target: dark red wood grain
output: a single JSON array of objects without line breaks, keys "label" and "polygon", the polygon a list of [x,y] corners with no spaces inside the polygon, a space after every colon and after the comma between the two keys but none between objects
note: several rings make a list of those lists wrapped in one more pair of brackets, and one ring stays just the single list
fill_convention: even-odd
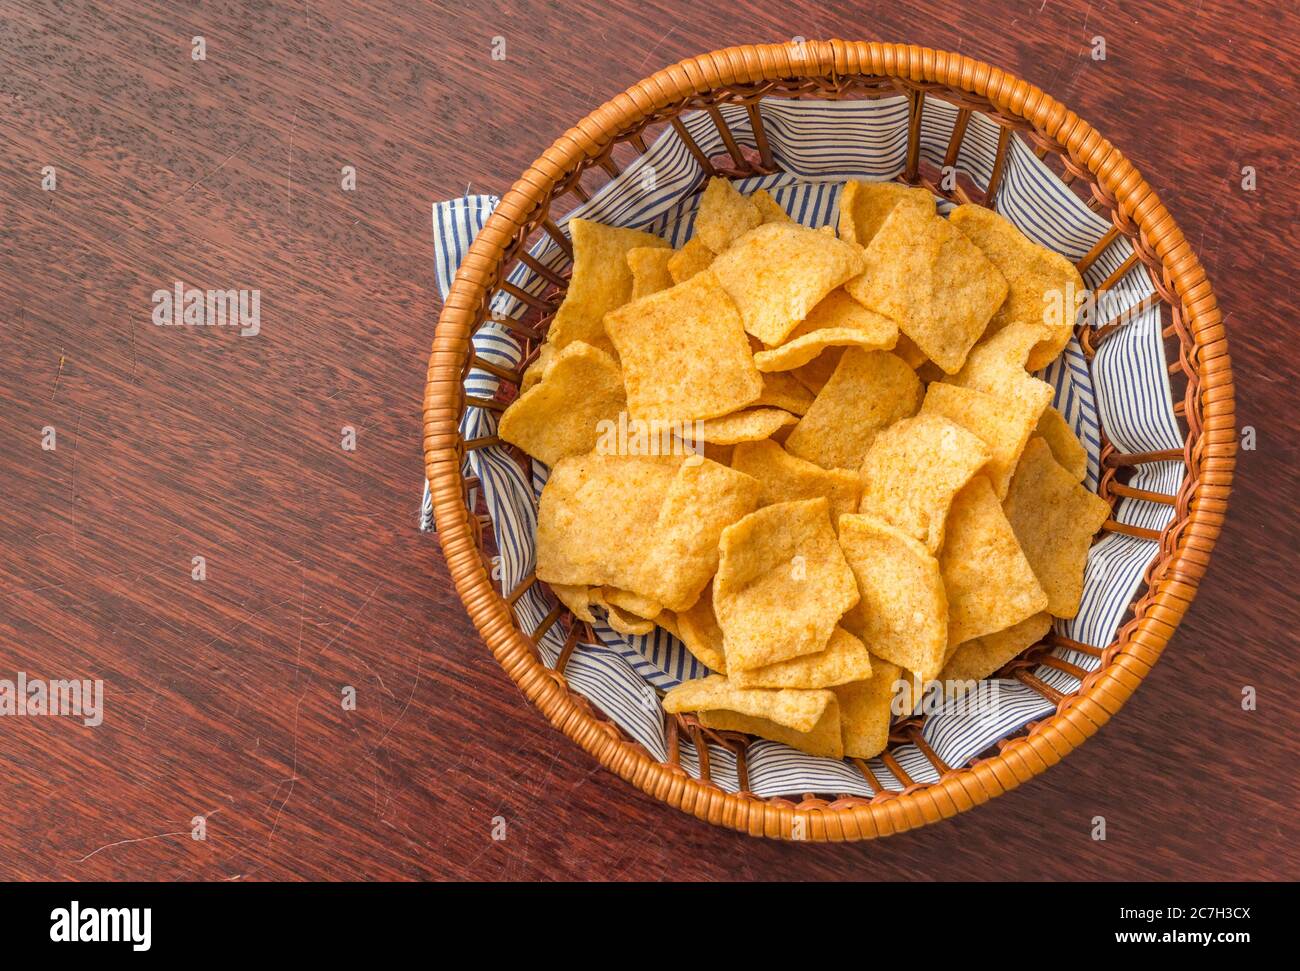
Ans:
[{"label": "dark red wood grain", "polygon": [[[270,879],[1297,878],[1296,473],[1297,381],[1295,284],[1297,19],[1285,3],[1067,4],[1057,2],[751,3],[212,3],[178,13],[170,3],[2,0],[0,29],[0,676],[103,678],[106,714],[98,729],[53,718],[0,719],[0,878]],[[934,828],[861,846],[780,846],[717,830],[658,805],[602,770],[533,711],[483,648],[450,586],[434,540],[417,532],[422,382],[436,316],[429,203],[467,190],[501,192],[566,126],[631,83],[679,57],[731,44],[797,36],[907,40],[989,59],[1043,87],[1099,127],[1142,169],[1202,256],[1225,312],[1236,372],[1238,421],[1257,430],[1257,449],[1241,453],[1229,524],[1202,592],[1163,660],[1127,707],[1093,741],[1023,789]],[[150,293],[179,279],[193,286],[261,289],[261,334],[152,325]],[[357,191],[340,190],[340,167],[357,166]],[[1241,710],[1244,685],[1258,689],[1258,711]],[[206,37],[207,61],[191,61],[192,36]],[[206,557],[207,580],[191,580],[191,557]],[[1241,190],[1243,165],[1257,169],[1257,191]],[[356,452],[340,448],[342,426],[357,429]],[[1091,839],[1093,816],[1107,818],[1107,841]],[[40,189],[45,165],[57,169],[57,191]],[[207,840],[189,838],[197,815],[207,815]],[[57,450],[40,448],[45,425],[57,428]],[[357,711],[340,706],[346,685],[358,689]],[[1105,37],[1107,60],[1090,59],[1094,36]],[[509,838],[492,840],[493,817],[505,818]],[[506,38],[506,60],[491,59],[493,37]]]}]

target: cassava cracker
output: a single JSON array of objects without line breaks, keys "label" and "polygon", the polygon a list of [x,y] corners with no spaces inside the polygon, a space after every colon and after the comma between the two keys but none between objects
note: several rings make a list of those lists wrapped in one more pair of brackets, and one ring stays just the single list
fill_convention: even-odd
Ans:
[{"label": "cassava cracker", "polygon": [[845,350],[835,371],[786,439],[785,446],[790,453],[827,468],[858,468],[879,431],[902,419],[914,415],[922,402],[923,388],[915,373],[898,357],[887,351],[866,351],[853,347]]},{"label": "cassava cracker", "polygon": [[693,277],[686,282],[639,300],[605,316],[605,327],[619,355],[630,417],[637,420],[690,421],[727,415],[755,401],[762,392],[762,378],[753,363],[751,351],[737,311],[711,271]]},{"label": "cassava cracker", "polygon": [[863,488],[859,511],[885,520],[935,551],[943,542],[945,520],[954,495],[984,467],[992,456],[988,447],[975,435],[940,415],[923,414],[898,422],[878,434],[864,458],[860,471]]},{"label": "cassava cracker", "polygon": [[957,423],[981,439],[989,448],[991,457],[985,470],[999,499],[1005,497],[1013,473],[1027,442],[1052,394],[1051,387],[1040,381],[1036,395],[1019,398],[1004,398],[987,392],[936,382],[927,389],[921,412],[939,414]]},{"label": "cassava cracker", "polygon": [[654,247],[665,248],[669,245],[662,239],[640,231],[609,226],[576,217],[568,223],[574,256],[574,265],[566,295],[555,315],[547,337],[558,349],[575,340],[598,345],[605,340],[602,321],[605,314],[627,303],[631,297],[633,279],[627,260],[627,252],[633,248]]},{"label": "cassava cracker", "polygon": [[1007,299],[989,321],[988,329],[995,332],[1014,322],[1037,328],[1041,335],[1028,354],[1027,370],[1037,371],[1045,367],[1060,354],[1072,334],[1075,321],[1076,297],[1084,294],[1084,281],[1073,264],[1063,256],[1030,240],[1006,218],[980,205],[958,205],[949,215],[949,221],[976,244],[1008,281]]},{"label": "cassava cracker", "polygon": [[724,647],[729,671],[746,670],[823,650],[839,618],[859,601],[856,583],[839,547],[829,517],[829,503],[823,498],[767,505],[722,531],[720,559],[713,590],[715,615],[724,634]]},{"label": "cassava cracker", "polygon": [[806,364],[829,346],[856,346],[864,350],[888,350],[896,344],[899,334],[897,326],[892,320],[866,308],[853,299],[841,288],[830,292],[788,336],[782,345],[755,353],[754,360],[760,371],[771,372],[788,371]]},{"label": "cassava cracker", "polygon": [[544,369],[541,379],[507,407],[500,417],[498,434],[501,439],[517,446],[547,465],[553,465],[565,456],[588,453],[596,443],[601,421],[615,421],[626,408],[621,369],[611,355],[582,341],[575,341],[561,348]]},{"label": "cassava cracker", "polygon": [[1048,600],[1020,546],[986,476],[981,475],[972,480],[954,499],[949,513],[945,541],[938,556],[949,607],[948,632],[949,644],[959,644],[976,637],[1006,629],[1047,608]]},{"label": "cassava cracker", "polygon": [[1055,616],[1069,619],[1077,615],[1082,595],[1084,568],[1092,538],[1111,514],[1109,504],[1077,482],[1073,474],[1057,464],[1045,439],[1035,437],[1029,443],[1012,480],[1004,505],[1006,516],[1024,553],[1048,599],[1046,610]]},{"label": "cassava cracker", "polygon": [[947,600],[938,560],[922,543],[880,519],[864,515],[845,515],[839,521],[839,541],[857,582],[862,601],[854,610],[857,624],[850,625],[871,647],[873,653],[920,675],[923,681],[933,679],[942,667],[947,653]]},{"label": "cassava cracker", "polygon": [[780,344],[787,336],[829,292],[862,271],[862,258],[855,247],[836,238],[792,223],[765,223],[741,236],[728,250],[717,257],[710,267],[739,310],[746,331],[770,346]]},{"label": "cassava cracker", "polygon": [[895,205],[864,251],[865,271],[845,285],[850,295],[869,308],[893,319],[927,356],[949,374],[957,372],[1007,294],[1007,282],[1000,272],[968,238],[942,218],[913,205]]},{"label": "cassava cracker", "polygon": [[837,523],[841,515],[856,511],[861,486],[856,473],[845,469],[825,469],[815,464],[791,455],[780,445],[771,441],[737,444],[731,459],[732,467],[753,477],[760,485],[758,504],[760,508],[771,504],[821,497],[827,498],[832,524]]}]

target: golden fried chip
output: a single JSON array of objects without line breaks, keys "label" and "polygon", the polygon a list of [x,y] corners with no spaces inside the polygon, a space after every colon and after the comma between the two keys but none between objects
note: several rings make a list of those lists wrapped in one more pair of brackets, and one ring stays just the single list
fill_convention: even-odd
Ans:
[{"label": "golden fried chip", "polygon": [[609,603],[602,603],[606,614],[606,624],[615,631],[626,635],[641,636],[651,633],[655,626],[654,621],[637,616]]},{"label": "golden fried chip", "polygon": [[1031,401],[1041,395],[1040,387],[1046,384],[1025,372],[1025,366],[1030,350],[1038,338],[1036,331],[1020,323],[1012,323],[979,343],[971,351],[965,364],[959,372],[946,379],[947,383],[992,393],[1001,397]]},{"label": "golden fried chip", "polygon": [[1005,502],[1005,514],[1024,553],[1047,597],[1046,610],[1054,616],[1071,619],[1077,614],[1082,596],[1084,568],[1092,538],[1111,514],[1109,504],[1079,484],[1074,475],[1056,462],[1046,441],[1036,436],[1029,443],[1012,480]]},{"label": "golden fried chip", "polygon": [[789,454],[779,445],[771,441],[737,444],[732,457],[732,467],[751,476],[760,483],[759,508],[777,503],[823,497],[827,498],[832,524],[838,523],[840,515],[856,511],[861,486],[856,472],[845,469],[827,469]]},{"label": "golden fried chip", "polygon": [[706,420],[699,424],[703,427],[688,430],[689,437],[693,440],[719,445],[724,445],[765,440],[782,428],[798,421],[797,416],[778,408],[752,408],[720,417]]},{"label": "golden fried chip", "polygon": [[922,213],[933,215],[935,211],[935,200],[927,189],[910,187],[896,182],[847,181],[840,197],[838,226],[840,239],[865,247],[877,233],[891,211],[900,203],[916,206]]},{"label": "golden fried chip", "polygon": [[807,363],[789,372],[795,379],[815,395],[820,392],[836,369],[846,348],[840,347],[830,347]]},{"label": "golden fried chip", "polygon": [[750,195],[749,200],[758,208],[762,223],[779,222],[794,222],[792,218],[767,190],[759,189]]},{"label": "golden fried chip", "polygon": [[575,340],[599,345],[605,338],[602,321],[605,314],[627,303],[632,293],[632,274],[627,261],[628,250],[640,247],[668,247],[664,240],[644,232],[608,226],[587,220],[574,218],[568,224],[574,255],[574,266],[566,295],[555,315],[547,337],[558,349]]},{"label": "golden fried chip", "polygon": [[911,338],[926,356],[949,374],[956,373],[1008,292],[1005,278],[974,244],[944,219],[915,205],[895,205],[864,251],[865,271],[845,285],[850,295],[869,308],[895,320],[901,331]]},{"label": "golden fried chip", "polygon": [[871,655],[861,640],[841,627],[836,626],[825,649],[815,654],[806,655],[752,670],[733,672],[729,677],[739,687],[793,688],[825,688],[869,678],[872,674]]},{"label": "golden fried chip", "polygon": [[728,671],[746,670],[824,650],[838,621],[859,600],[856,583],[838,544],[829,517],[829,503],[823,498],[768,505],[723,530],[720,542],[720,561],[714,583],[714,609],[723,634]]},{"label": "golden fried chip", "polygon": [[1036,428],[1036,434],[1044,438],[1058,464],[1065,468],[1077,482],[1082,482],[1086,475],[1088,458],[1086,449],[1062,414],[1056,408],[1048,407],[1041,416]]},{"label": "golden fried chip", "polygon": [[521,377],[519,392],[520,396],[540,382],[548,366],[554,359],[557,352],[554,344],[549,341],[545,341],[539,346],[537,356],[534,360],[524,371]]},{"label": "golden fried chip", "polygon": [[718,566],[718,541],[723,528],[737,521],[756,506],[759,484],[744,474],[699,457],[602,455],[594,453],[562,459],[553,469],[540,498],[536,546],[538,578],[550,584],[608,586],[652,600],[673,611],[684,609],[694,602]]},{"label": "golden fried chip", "polygon": [[791,223],[766,223],[746,233],[712,263],[710,267],[739,310],[746,331],[770,346],[782,343],[787,336],[829,292],[862,271],[862,258],[857,248],[834,237]]},{"label": "golden fried chip", "polygon": [[987,477],[979,475],[953,499],[939,561],[949,606],[948,633],[949,644],[960,644],[971,639],[1006,629],[1047,608],[1048,600],[1020,546]]},{"label": "golden fried chip", "polygon": [[1042,639],[1051,627],[1051,616],[1046,612],[1040,612],[1007,629],[969,640],[957,646],[938,678],[945,683],[964,682],[978,682],[988,677]]},{"label": "golden fried chip", "polygon": [[894,348],[894,353],[901,357],[911,367],[916,370],[929,363],[923,351],[906,335],[900,332],[898,340]]},{"label": "golden fried chip", "polygon": [[868,515],[845,515],[839,521],[839,542],[857,581],[861,601],[854,611],[856,623],[848,625],[870,645],[874,654],[920,675],[924,682],[934,678],[943,666],[948,645],[947,628],[948,605],[938,560],[922,543],[882,520]]},{"label": "golden fried chip", "polygon": [[687,242],[670,257],[667,264],[670,275],[675,283],[680,284],[709,268],[714,259],[714,253],[697,236]]},{"label": "golden fried chip", "polygon": [[832,699],[821,718],[810,732],[804,733],[793,730],[765,719],[724,710],[707,710],[697,713],[701,726],[718,731],[741,732],[781,743],[811,755],[836,759],[843,759],[843,750],[838,702]]},{"label": "golden fried chip", "polygon": [[598,602],[592,595],[598,592],[584,584],[572,585],[550,583],[550,588],[563,605],[569,609],[578,619],[590,623],[595,623],[595,618],[590,609],[591,604]]},{"label": "golden fried chip", "polygon": [[715,617],[712,596],[712,583],[706,585],[697,601],[688,609],[681,611],[676,615],[679,638],[693,655],[710,669],[721,674],[726,674],[725,655],[723,649],[723,635]]},{"label": "golden fried chip", "polygon": [[777,690],[741,688],[722,676],[712,675],[708,677],[683,682],[668,691],[663,700],[663,709],[669,713],[695,712],[723,710],[766,720],[797,732],[811,732],[830,707],[837,705],[834,695],[828,690],[781,689]]},{"label": "golden fried chip", "polygon": [[755,366],[739,314],[711,271],[669,289],[653,294],[608,314],[604,323],[620,358],[630,417],[639,420],[693,421],[729,414],[755,401],[762,392],[762,378]]},{"label": "golden fried chip", "polygon": [[675,638],[681,639],[680,629],[677,623],[676,615],[670,611],[663,611],[654,618],[655,625],[666,631]]},{"label": "golden fried chip", "polygon": [[757,508],[760,484],[750,476],[698,456],[693,456],[682,463],[665,494],[653,531],[653,539],[637,550],[644,556],[644,571],[649,577],[638,586],[628,587],[653,598],[669,610],[682,611],[694,604],[718,569],[720,536],[725,528],[737,522]]},{"label": "golden fried chip", "polygon": [[804,415],[813,402],[814,395],[792,375],[783,371],[763,374],[763,392],[754,403],[755,408],[765,406],[779,408],[796,415]]},{"label": "golden fried chip", "polygon": [[1084,281],[1073,264],[1063,256],[1030,240],[1008,219],[982,206],[968,204],[957,206],[949,215],[949,221],[976,244],[1008,281],[1008,297],[989,322],[989,331],[996,332],[1014,321],[1037,328],[1041,336],[1028,355],[1027,370],[1037,371],[1045,367],[1060,354],[1072,334],[1076,316],[1076,295],[1084,294]]},{"label": "golden fried chip", "polygon": [[762,217],[754,202],[740,194],[729,179],[718,177],[711,177],[704,190],[694,224],[694,236],[715,253],[720,253],[728,248],[741,236],[761,223]]},{"label": "golden fried chip", "polygon": [[536,541],[537,577],[550,584],[601,586],[606,584],[631,591],[641,586],[644,555],[653,537],[660,509],[683,461],[680,457],[605,455],[595,453],[563,459],[554,466],[539,500]]},{"label": "golden fried chip", "polygon": [[837,686],[832,689],[839,703],[844,756],[868,760],[888,748],[890,727],[893,720],[892,704],[898,683],[905,672],[898,666],[877,656],[873,660],[873,676],[868,680]]},{"label": "golden fried chip", "polygon": [[845,351],[833,375],[817,395],[812,405],[789,434],[784,445],[790,453],[826,468],[858,468],[879,431],[899,420],[915,415],[925,393],[917,376],[901,359],[887,351],[865,351],[851,346]]},{"label": "golden fried chip", "polygon": [[606,585],[599,590],[601,601],[607,606],[612,606],[623,612],[634,615],[639,618],[654,620],[663,610],[662,605],[650,598],[628,591]]},{"label": "golden fried chip", "polygon": [[1033,398],[1010,399],[969,388],[936,382],[929,385],[920,412],[939,414],[957,423],[980,438],[989,448],[991,457],[985,470],[999,499],[1005,498],[1012,474],[1029,438],[1052,394],[1051,387],[1039,381],[1038,395]]},{"label": "golden fried chip", "polygon": [[783,372],[805,365],[829,346],[855,346],[865,350],[886,350],[895,346],[899,336],[897,325],[891,319],[867,309],[847,295],[843,288],[832,291],[813,308],[808,317],[793,330],[782,345],[755,353],[754,362],[761,372]]},{"label": "golden fried chip", "polygon": [[547,465],[553,465],[565,456],[583,454],[595,447],[601,422],[614,422],[626,408],[621,369],[616,361],[606,352],[580,341],[574,341],[559,350],[545,368],[541,380],[509,405],[501,415],[498,430],[499,438],[517,446]]},{"label": "golden fried chip", "polygon": [[863,490],[859,511],[885,520],[935,551],[943,542],[945,519],[955,494],[985,466],[992,455],[985,444],[976,436],[942,416],[931,414],[922,414],[899,422],[879,433],[865,457],[860,472]]},{"label": "golden fried chip", "polygon": [[633,283],[630,299],[634,301],[648,295],[670,288],[675,283],[668,269],[668,264],[674,254],[671,249],[659,247],[636,247],[628,250],[626,257],[632,276]]}]

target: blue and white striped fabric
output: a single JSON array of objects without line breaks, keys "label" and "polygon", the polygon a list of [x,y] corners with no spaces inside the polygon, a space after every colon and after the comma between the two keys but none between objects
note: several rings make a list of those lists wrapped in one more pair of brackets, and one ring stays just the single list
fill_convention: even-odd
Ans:
[{"label": "blue and white striped fabric", "polygon": [[[862,102],[762,101],[759,108],[774,158],[783,172],[742,181],[742,192],[765,187],[797,221],[813,227],[836,223],[841,184],[846,178],[888,180],[900,175],[906,160],[908,101],[898,97]],[[1087,485],[1097,487],[1101,428],[1122,451],[1141,452],[1182,447],[1172,407],[1157,308],[1126,321],[1089,363],[1076,341],[1040,375],[1055,388],[1054,402],[1088,449]],[[660,629],[644,637],[627,637],[598,623],[595,644],[578,644],[564,672],[570,686],[587,697],[659,760],[667,756],[665,723],[657,692],[708,672],[678,641]],[[705,172],[671,128],[628,168],[558,224],[576,216],[652,232],[678,246],[690,236]],[[1018,137],[1011,137],[995,207],[1031,238],[1077,262],[1110,228],[1081,202]],[[975,696],[952,701],[925,721],[922,737],[947,765],[959,766],[1053,710],[1053,705],[1017,681],[1003,680]],[[511,590],[533,570],[536,505],[547,471],[535,466],[531,482],[503,450],[491,446],[469,453],[464,472],[478,476],[499,545],[498,580]],[[1109,533],[1089,553],[1080,615],[1055,626],[1066,637],[1099,648],[1110,643],[1159,545],[1155,541]],[[847,793],[870,797],[874,792],[854,766],[809,756],[774,742],[758,741],[748,751],[749,788],[759,796]],[[437,282],[444,299],[459,261],[497,203],[490,196],[467,196],[432,207]],[[1000,129],[978,113],[970,118],[956,167],[983,189],[991,177]],[[931,99],[924,108],[920,145],[924,159],[941,166],[958,109]],[[480,357],[509,368],[519,365],[522,350],[505,328],[488,324],[473,339]],[[1181,460],[1146,464],[1138,468],[1131,485],[1166,494],[1176,493],[1186,471]],[[1118,521],[1160,530],[1173,517],[1170,506],[1123,498],[1116,511]],[[1107,311],[1108,318],[1153,294],[1140,264],[1127,274]],[[1132,245],[1121,236],[1110,244],[1083,276],[1094,289],[1129,257]],[[554,603],[536,584],[519,599],[515,611],[525,631],[535,631]],[[708,114],[694,112],[681,120],[708,157],[727,151]],[[916,745],[892,749],[891,755],[914,782],[934,782],[938,773]],[[710,778],[729,792],[740,789],[734,753],[710,744]],[[461,425],[467,440],[495,432],[495,414],[469,407]],[[754,141],[745,109],[731,105],[720,108],[739,144],[753,147]],[[548,236],[533,247],[533,255],[550,268],[564,268],[568,258]],[[1042,665],[1034,674],[1066,695],[1080,688],[1079,679]],[[497,391],[497,378],[476,369],[466,378],[467,393],[489,397]],[[546,282],[521,264],[508,280],[529,293],[540,293]],[[867,763],[883,786],[900,791],[904,786],[878,757]],[[554,665],[563,646],[554,626],[539,645],[544,660]],[[518,300],[502,293],[491,308],[497,316],[518,316],[524,309]],[[1098,667],[1096,657],[1058,648],[1057,655],[1088,671]],[[699,754],[683,739],[680,758],[687,771],[698,776]],[[421,527],[431,528],[427,486]]]}]

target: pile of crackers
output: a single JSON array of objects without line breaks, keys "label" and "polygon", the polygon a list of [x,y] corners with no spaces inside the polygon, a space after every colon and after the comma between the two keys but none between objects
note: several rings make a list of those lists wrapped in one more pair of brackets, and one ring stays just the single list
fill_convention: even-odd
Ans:
[{"label": "pile of crackers", "polygon": [[1052,618],[1077,614],[1088,548],[1110,507],[1084,486],[1086,452],[1051,402],[1052,388],[1031,374],[1057,358],[1069,340],[1082,281],[1068,260],[1030,241],[998,213],[965,204],[940,217],[928,191],[892,183],[848,182],[843,189],[837,227],[801,227],[765,191],[743,197],[727,179],[711,179],[703,192],[691,239],[677,251],[652,234],[571,219],[574,263],[570,285],[516,399],[501,416],[499,436],[551,467],[539,504],[536,573],[577,617],[633,635],[668,629],[713,673],[666,692],[665,711],[694,713],[703,726],[773,739],[818,756],[868,758],[885,749],[898,694],[920,682],[972,683],[989,676],[1045,636]]}]

